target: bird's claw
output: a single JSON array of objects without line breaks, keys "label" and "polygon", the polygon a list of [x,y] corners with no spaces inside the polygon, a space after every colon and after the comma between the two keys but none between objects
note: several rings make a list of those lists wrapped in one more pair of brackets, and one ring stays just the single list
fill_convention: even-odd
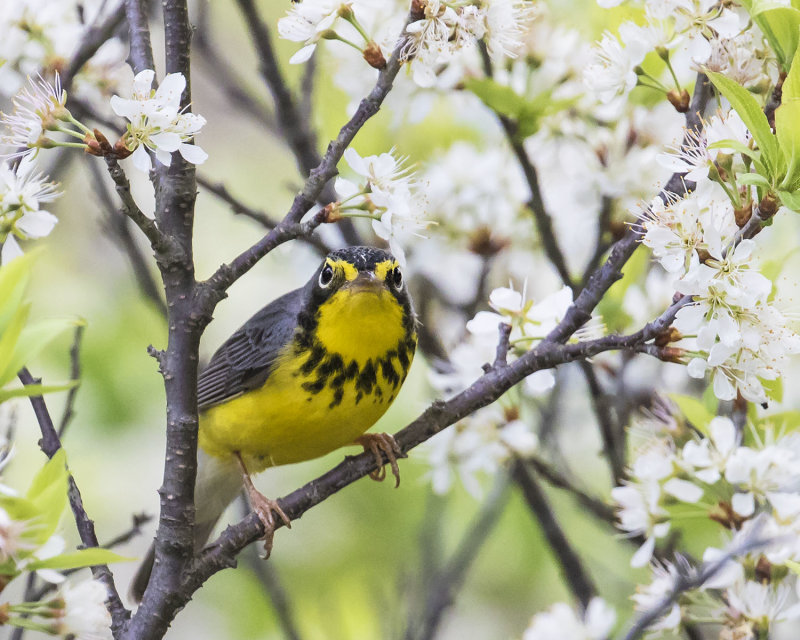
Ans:
[{"label": "bird's claw", "polygon": [[291,529],[291,522],[277,501],[267,498],[259,492],[249,492],[249,497],[252,508],[259,518],[265,529],[264,539],[264,559],[268,559],[271,553],[276,525],[275,513],[276,513],[287,527]]},{"label": "bird's claw", "polygon": [[399,467],[397,463],[397,457],[405,457],[405,455],[397,443],[392,435],[385,433],[379,433],[375,434],[365,434],[359,437],[355,442],[363,447],[366,452],[370,452],[374,457],[378,466],[377,469],[369,473],[369,477],[377,481],[383,481],[386,477],[386,468],[383,461],[383,454],[387,458],[393,474],[396,480],[395,487],[398,487],[400,483]]}]

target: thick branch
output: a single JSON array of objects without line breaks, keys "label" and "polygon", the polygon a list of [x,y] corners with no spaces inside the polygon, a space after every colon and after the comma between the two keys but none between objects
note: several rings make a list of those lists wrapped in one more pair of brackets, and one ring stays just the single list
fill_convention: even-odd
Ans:
[{"label": "thick branch", "polygon": [[[71,473],[68,470],[68,497],[81,541],[85,547],[99,547],[93,521],[88,516],[83,505],[81,494]],[[107,607],[112,617],[112,629],[116,635],[126,622],[130,613],[124,606],[117,591],[112,573],[107,565],[98,565],[91,568],[94,577],[105,585],[108,593]],[[40,442],[41,450],[51,459],[62,446],[43,396],[30,396],[29,400],[36,416],[42,435]],[[17,374],[23,385],[31,385],[39,383],[25,367]]]}]

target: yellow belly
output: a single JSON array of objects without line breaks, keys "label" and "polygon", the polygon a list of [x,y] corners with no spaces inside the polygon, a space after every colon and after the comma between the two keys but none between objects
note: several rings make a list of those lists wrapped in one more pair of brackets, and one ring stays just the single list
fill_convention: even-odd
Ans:
[{"label": "yellow belly", "polygon": [[271,466],[292,463],[316,458],[351,443],[368,429],[383,415],[393,399],[392,385],[384,392],[363,395],[356,404],[358,393],[355,380],[344,382],[341,402],[333,406],[335,390],[328,386],[313,395],[301,386],[307,380],[288,368],[278,368],[261,388],[247,393],[226,403],[209,409],[200,415],[199,445],[209,454],[220,457],[228,456],[235,452],[241,452],[250,471],[257,472]]}]

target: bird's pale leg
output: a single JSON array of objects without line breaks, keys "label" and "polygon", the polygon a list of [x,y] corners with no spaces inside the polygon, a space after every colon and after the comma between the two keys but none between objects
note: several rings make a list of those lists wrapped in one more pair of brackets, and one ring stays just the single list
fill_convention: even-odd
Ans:
[{"label": "bird's pale leg", "polygon": [[366,452],[370,452],[375,458],[378,468],[370,473],[369,477],[377,481],[383,481],[386,476],[386,469],[384,465],[382,454],[386,456],[391,467],[392,472],[396,479],[395,487],[399,486],[400,481],[399,468],[397,462],[397,457],[406,457],[392,435],[385,433],[378,433],[376,434],[364,434],[355,440],[355,444],[360,444]]},{"label": "bird's pale leg", "polygon": [[269,557],[272,549],[275,527],[275,513],[279,516],[287,527],[291,529],[291,521],[276,501],[268,498],[258,491],[253,484],[251,477],[239,452],[235,452],[235,456],[239,465],[242,474],[244,486],[247,492],[250,504],[253,510],[258,516],[265,528],[264,543],[265,559]]}]

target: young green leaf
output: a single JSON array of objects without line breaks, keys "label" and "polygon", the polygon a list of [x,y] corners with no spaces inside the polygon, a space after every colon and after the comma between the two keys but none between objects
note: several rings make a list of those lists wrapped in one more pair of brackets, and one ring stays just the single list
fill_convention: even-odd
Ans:
[{"label": "young green leaf", "polygon": [[773,2],[754,2],[751,14],[755,22],[763,32],[784,71],[788,71],[796,51],[800,32],[800,12],[797,8],[781,6]]},{"label": "young green leaf", "polygon": [[66,570],[113,563],[118,562],[129,562],[137,559],[122,556],[108,549],[96,547],[66,553],[40,560],[36,560],[27,564],[26,568],[31,570],[42,569]]},{"label": "young green leaf", "polygon": [[81,384],[79,380],[74,380],[62,384],[50,385],[35,384],[13,389],[0,389],[0,403],[4,402],[10,399],[20,397],[28,397],[69,390]]},{"label": "young green leaf", "polygon": [[670,393],[668,396],[678,407],[681,412],[692,425],[702,433],[708,434],[708,425],[715,416],[711,414],[702,402],[696,398],[686,395]]},{"label": "young green leaf", "polygon": [[742,119],[761,150],[763,161],[769,175],[764,176],[773,181],[779,177],[779,164],[780,160],[777,142],[761,106],[748,90],[729,78],[717,72],[708,72],[709,77],[714,85],[729,102]]},{"label": "young green leaf", "polygon": [[34,504],[40,513],[37,520],[36,539],[42,542],[46,540],[56,531],[60,519],[67,505],[68,472],[66,466],[66,456],[63,449],[59,449],[51,459],[46,462],[36,475],[25,497]]}]

